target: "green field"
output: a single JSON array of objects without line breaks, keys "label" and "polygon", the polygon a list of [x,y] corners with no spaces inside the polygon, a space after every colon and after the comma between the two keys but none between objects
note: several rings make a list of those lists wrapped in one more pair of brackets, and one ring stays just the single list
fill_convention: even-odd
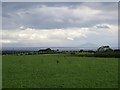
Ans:
[{"label": "green field", "polygon": [[85,57],[81,57],[65,55],[46,54],[43,55],[25,55],[21,56],[13,55],[9,55],[3,56],[3,88],[113,88],[118,87],[118,59],[116,58],[105,58]]}]

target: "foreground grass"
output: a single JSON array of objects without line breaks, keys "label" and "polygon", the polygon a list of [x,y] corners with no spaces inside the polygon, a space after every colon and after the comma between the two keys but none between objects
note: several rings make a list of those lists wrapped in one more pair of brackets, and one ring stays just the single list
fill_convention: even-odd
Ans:
[{"label": "foreground grass", "polygon": [[[106,58],[82,57],[78,57],[63,55],[48,55],[20,56],[15,56],[10,55],[6,56],[3,56],[3,88],[98,88],[113,88],[117,87],[118,75],[118,59],[116,58]],[[56,62],[59,61],[59,63]]]}]

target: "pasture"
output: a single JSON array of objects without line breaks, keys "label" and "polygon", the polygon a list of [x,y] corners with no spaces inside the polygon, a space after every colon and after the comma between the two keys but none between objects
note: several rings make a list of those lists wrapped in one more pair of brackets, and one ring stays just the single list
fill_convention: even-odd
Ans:
[{"label": "pasture", "polygon": [[3,88],[113,88],[118,87],[118,59],[116,58],[107,58],[87,57],[82,57],[59,54],[44,54],[42,55],[24,55],[20,56],[14,55],[9,55],[3,56],[2,62],[3,68]]}]

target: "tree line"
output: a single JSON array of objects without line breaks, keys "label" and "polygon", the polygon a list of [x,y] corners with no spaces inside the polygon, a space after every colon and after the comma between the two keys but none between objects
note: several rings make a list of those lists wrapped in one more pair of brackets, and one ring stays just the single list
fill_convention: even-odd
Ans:
[{"label": "tree line", "polygon": [[112,49],[108,46],[103,46],[99,47],[96,51],[90,50],[84,50],[82,49],[78,51],[60,51],[58,48],[57,50],[53,50],[49,48],[45,49],[41,49],[37,51],[2,51],[2,55],[4,55],[11,54],[20,56],[21,55],[31,55],[46,54],[68,54],[72,56],[76,56],[87,57],[113,57],[120,58],[120,49],[113,49],[115,50]]}]

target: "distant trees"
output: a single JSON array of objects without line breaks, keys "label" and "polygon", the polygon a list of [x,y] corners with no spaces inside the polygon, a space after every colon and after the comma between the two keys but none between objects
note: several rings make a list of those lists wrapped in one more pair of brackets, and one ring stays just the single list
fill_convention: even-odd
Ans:
[{"label": "distant trees", "polygon": [[99,47],[96,51],[90,50],[85,50],[81,49],[80,51],[68,51],[70,50],[66,51],[60,51],[59,49],[55,50],[53,50],[50,48],[42,49],[38,51],[14,51],[14,54],[13,53],[13,51],[2,51],[2,55],[13,54],[14,55],[20,56],[23,55],[32,55],[47,54],[66,54],[72,56],[88,57],[120,57],[120,49],[114,49],[114,50],[109,47],[111,46],[103,46]]},{"label": "distant trees", "polygon": [[40,52],[47,51],[51,51],[51,49],[49,48],[45,49],[42,49],[37,52]]},{"label": "distant trees", "polygon": [[51,48],[46,48],[48,49],[42,49],[38,51],[39,53],[44,54],[51,54],[55,52],[56,51],[49,49]]}]

